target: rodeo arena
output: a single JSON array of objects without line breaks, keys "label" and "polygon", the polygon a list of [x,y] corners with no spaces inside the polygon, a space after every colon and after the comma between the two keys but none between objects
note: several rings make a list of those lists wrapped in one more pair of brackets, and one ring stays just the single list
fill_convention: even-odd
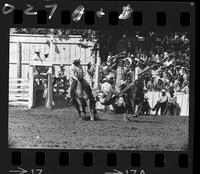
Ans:
[{"label": "rodeo arena", "polygon": [[9,133],[8,142],[10,148],[49,148],[82,149],[155,150],[187,150],[188,146],[189,122],[189,91],[190,57],[189,39],[186,33],[173,32],[169,33],[162,33],[150,32],[144,36],[138,32],[132,33],[125,32],[118,36],[114,35],[105,37],[102,33],[99,38],[91,39],[96,33],[88,29],[89,39],[84,39],[82,32],[69,33],[66,38],[61,38],[59,33],[51,33],[31,32],[27,30],[11,29],[10,34],[9,73]]}]

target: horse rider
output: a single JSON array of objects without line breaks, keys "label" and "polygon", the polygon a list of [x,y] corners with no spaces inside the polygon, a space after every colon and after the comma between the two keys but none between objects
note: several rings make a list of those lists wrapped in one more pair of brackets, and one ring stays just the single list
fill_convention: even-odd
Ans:
[{"label": "horse rider", "polygon": [[84,74],[83,69],[82,67],[80,58],[76,57],[73,60],[73,62],[71,66],[70,67],[70,80],[71,84],[70,93],[71,100],[70,101],[72,105],[73,103],[73,97],[75,94],[75,90],[77,83],[79,77],[81,77],[82,81],[81,80],[83,87],[83,88],[87,89],[87,90],[91,95],[92,93],[91,89],[88,83],[84,78]]}]

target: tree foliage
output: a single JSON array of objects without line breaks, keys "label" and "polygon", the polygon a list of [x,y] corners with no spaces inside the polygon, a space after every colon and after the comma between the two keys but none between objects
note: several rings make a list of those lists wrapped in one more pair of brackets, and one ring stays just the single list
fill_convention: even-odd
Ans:
[{"label": "tree foliage", "polygon": [[103,30],[95,31],[91,29],[59,29],[37,28],[16,28],[13,33],[28,34],[32,34],[51,35],[55,36],[61,40],[63,39],[68,40],[70,35],[81,35],[80,43],[78,45],[83,48],[87,48],[90,47],[87,42],[89,41],[95,43],[91,49],[93,54],[99,51],[102,61],[106,61],[109,53],[113,55],[120,53],[120,51],[126,50],[132,53],[132,54],[136,54],[141,51],[148,53],[152,52],[156,54],[159,54],[165,51],[170,50],[177,52],[185,53],[189,54],[190,51],[189,40],[187,33],[169,32],[138,32],[130,30]]}]

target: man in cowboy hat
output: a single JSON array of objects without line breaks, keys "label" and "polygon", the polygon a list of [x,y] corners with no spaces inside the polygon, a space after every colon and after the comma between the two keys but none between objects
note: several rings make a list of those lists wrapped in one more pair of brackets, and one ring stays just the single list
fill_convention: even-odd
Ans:
[{"label": "man in cowboy hat", "polygon": [[71,102],[72,105],[73,101],[73,97],[75,93],[76,83],[77,85],[78,77],[80,77],[81,76],[83,80],[82,81],[83,85],[83,89],[84,87],[88,89],[86,90],[92,94],[91,88],[90,87],[86,80],[84,78],[83,68],[82,67],[80,58],[76,57],[73,60],[73,62],[71,66],[70,67],[70,81],[71,87],[70,92]]},{"label": "man in cowboy hat", "polygon": [[154,107],[153,109],[152,107],[152,111],[155,111],[156,109],[156,114],[154,115],[158,115],[158,112],[161,107],[161,115],[163,115],[167,105],[168,98],[166,94],[166,90],[164,89],[163,88],[161,92],[162,94],[160,98],[157,102],[157,103]]}]

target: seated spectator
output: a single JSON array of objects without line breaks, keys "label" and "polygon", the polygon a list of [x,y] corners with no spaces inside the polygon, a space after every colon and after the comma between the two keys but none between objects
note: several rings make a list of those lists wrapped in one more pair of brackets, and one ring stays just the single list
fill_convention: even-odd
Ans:
[{"label": "seated spectator", "polygon": [[184,80],[182,84],[182,90],[185,86],[189,86],[189,82],[188,78]]},{"label": "seated spectator", "polygon": [[154,89],[154,84],[153,86],[154,79],[155,78],[151,77],[146,86],[146,87],[148,91],[153,91]]},{"label": "seated spectator", "polygon": [[168,97],[167,97],[165,89],[162,89],[162,95],[159,100],[158,100],[156,105],[152,108],[152,111],[156,111],[156,114],[154,115],[158,115],[158,112],[160,108],[161,110],[161,115],[163,115],[167,105]]},{"label": "seated spectator", "polygon": [[169,84],[168,91],[174,90],[174,85],[172,80]]},{"label": "seated spectator", "polygon": [[157,77],[159,75],[159,71],[157,67],[155,66],[154,66],[151,72],[151,73],[153,77]]},{"label": "seated spectator", "polygon": [[174,82],[174,88],[175,92],[180,92],[181,88],[180,87],[180,82],[177,78]]},{"label": "seated spectator", "polygon": [[189,86],[188,85],[186,86],[185,87],[180,90],[186,94],[189,94]]},{"label": "seated spectator", "polygon": [[155,91],[161,91],[164,87],[165,89],[165,87],[162,80],[160,79],[158,79],[158,83],[154,86]]}]

